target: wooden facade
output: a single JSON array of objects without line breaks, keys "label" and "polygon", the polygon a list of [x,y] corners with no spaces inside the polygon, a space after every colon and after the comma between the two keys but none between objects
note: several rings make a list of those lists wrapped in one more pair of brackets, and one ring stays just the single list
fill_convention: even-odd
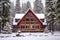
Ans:
[{"label": "wooden facade", "polygon": [[29,32],[38,32],[42,31],[43,23],[42,25],[41,19],[40,21],[34,13],[33,13],[31,9],[28,10],[28,11],[18,23],[17,26],[18,26],[18,30],[23,31],[21,32],[26,32],[24,31]]}]

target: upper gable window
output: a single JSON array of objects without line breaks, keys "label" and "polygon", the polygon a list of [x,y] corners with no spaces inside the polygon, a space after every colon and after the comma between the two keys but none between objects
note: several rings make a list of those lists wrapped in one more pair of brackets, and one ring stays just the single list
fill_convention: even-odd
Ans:
[{"label": "upper gable window", "polygon": [[34,21],[34,18],[31,18],[31,21]]},{"label": "upper gable window", "polygon": [[30,13],[26,15],[29,17],[32,17],[32,14]]},{"label": "upper gable window", "polygon": [[29,18],[26,18],[26,21],[29,21]]}]

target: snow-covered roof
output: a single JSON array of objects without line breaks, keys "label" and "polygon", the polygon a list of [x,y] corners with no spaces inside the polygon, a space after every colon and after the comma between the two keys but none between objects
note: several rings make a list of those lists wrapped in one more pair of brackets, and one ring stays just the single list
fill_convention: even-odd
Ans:
[{"label": "snow-covered roof", "polygon": [[21,19],[25,14],[15,14],[15,18]]},{"label": "snow-covered roof", "polygon": [[[22,19],[24,16],[25,14],[26,16],[26,14],[29,10],[29,9],[24,13],[19,13],[21,14],[17,13],[16,12],[15,17],[13,20],[14,20],[13,23],[13,25],[17,25],[18,22],[17,21],[16,23],[14,19]],[[32,11],[37,17],[39,19],[44,19],[45,18],[45,14],[41,13],[35,13]],[[43,23],[44,25],[46,24],[44,23]],[[30,8],[30,10],[31,10],[31,9]]]},{"label": "snow-covered roof", "polygon": [[44,19],[45,18],[45,14],[34,14],[40,19]]},{"label": "snow-covered roof", "polygon": [[[20,13],[22,14],[15,14],[15,18],[20,19],[26,14]],[[40,19],[44,19],[45,18],[45,14],[34,14]]]},{"label": "snow-covered roof", "polygon": [[[26,14],[20,13],[22,14],[15,14],[15,18],[13,19],[20,19]],[[45,14],[34,14],[40,19],[44,19],[45,18]],[[17,22],[14,21],[13,24],[16,25],[17,25]],[[46,25],[46,23],[42,23],[45,25]]]}]

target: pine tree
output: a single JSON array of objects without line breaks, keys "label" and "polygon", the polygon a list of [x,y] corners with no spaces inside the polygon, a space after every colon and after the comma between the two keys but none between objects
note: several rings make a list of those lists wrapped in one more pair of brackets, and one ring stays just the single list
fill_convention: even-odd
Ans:
[{"label": "pine tree", "polygon": [[10,16],[14,17],[15,16],[14,7],[14,2],[11,2],[10,5]]},{"label": "pine tree", "polygon": [[41,2],[41,0],[35,0],[34,5],[34,9],[33,7],[34,12],[39,13],[43,13],[43,6]]},{"label": "pine tree", "polygon": [[60,31],[60,0],[57,0],[56,5],[56,12],[55,10],[56,16],[56,21],[54,22],[56,22],[55,26],[56,24],[56,31]]},{"label": "pine tree", "polygon": [[54,25],[55,19],[54,18],[56,17],[55,12],[55,6],[54,8],[55,4],[54,5],[55,0],[54,2],[51,0],[46,0],[46,20],[48,25],[48,29],[51,31],[54,31]]},{"label": "pine tree", "polygon": [[27,11],[30,7],[31,9],[31,5],[29,1],[27,3]]},{"label": "pine tree", "polygon": [[[7,27],[11,27],[10,22],[10,18],[11,20],[10,15],[10,1],[8,0],[4,0],[0,1],[2,2],[2,8],[3,6],[2,14],[1,18],[2,16],[2,30],[6,30],[3,28],[8,26],[6,25],[7,23],[8,22],[10,26]],[[8,30],[7,29],[7,31],[8,31]]]},{"label": "pine tree", "polygon": [[26,3],[22,3],[22,13],[25,13],[26,9],[26,5],[28,5]]},{"label": "pine tree", "polygon": [[23,13],[29,9],[30,7],[31,9],[31,5],[29,1],[26,3],[22,3],[22,13]]},{"label": "pine tree", "polygon": [[56,19],[59,24],[60,22],[60,0],[58,0],[56,4],[56,15],[57,15]]},{"label": "pine tree", "polygon": [[15,11],[15,13],[21,13],[20,1],[21,0],[16,0]]},{"label": "pine tree", "polygon": [[4,25],[5,26],[7,21],[9,21],[9,7],[10,9],[9,2],[10,4],[9,0],[2,0],[5,2],[2,2],[3,7],[2,16],[2,26],[4,29]]}]

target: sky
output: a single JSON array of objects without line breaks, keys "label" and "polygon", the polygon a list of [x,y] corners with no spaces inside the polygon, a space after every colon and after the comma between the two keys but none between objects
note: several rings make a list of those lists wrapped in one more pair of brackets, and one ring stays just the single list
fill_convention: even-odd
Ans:
[{"label": "sky", "polygon": [[[32,9],[33,7],[33,2],[36,0],[20,0],[20,6],[22,6],[22,3],[27,3],[25,2],[30,1]],[[45,6],[45,0],[41,0],[43,4],[44,8]],[[9,0],[15,4],[16,2],[16,0]]]}]

